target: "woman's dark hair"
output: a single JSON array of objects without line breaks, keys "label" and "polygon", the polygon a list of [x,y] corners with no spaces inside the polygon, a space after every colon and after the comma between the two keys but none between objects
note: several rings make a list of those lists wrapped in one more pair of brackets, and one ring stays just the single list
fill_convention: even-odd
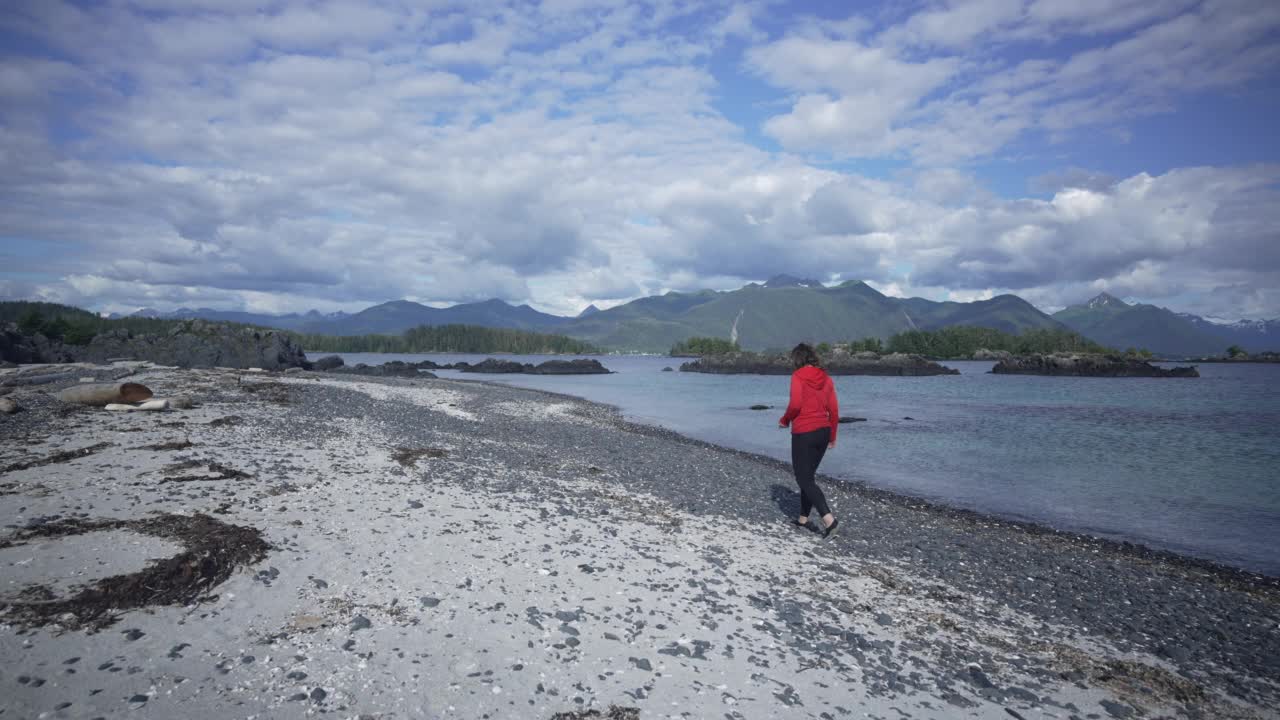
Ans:
[{"label": "woman's dark hair", "polygon": [[809,345],[805,343],[799,343],[790,353],[790,358],[795,369],[799,369],[807,365],[812,365],[816,367],[821,367],[821,362],[819,357],[815,350]]}]

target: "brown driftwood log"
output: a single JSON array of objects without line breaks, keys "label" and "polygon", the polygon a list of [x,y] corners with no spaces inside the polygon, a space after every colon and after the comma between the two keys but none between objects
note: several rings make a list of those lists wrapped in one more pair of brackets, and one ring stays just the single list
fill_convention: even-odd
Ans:
[{"label": "brown driftwood log", "polygon": [[150,389],[140,383],[96,383],[72,386],[61,391],[57,394],[58,399],[67,402],[100,407],[115,403],[135,403],[145,401],[151,398],[153,394]]}]

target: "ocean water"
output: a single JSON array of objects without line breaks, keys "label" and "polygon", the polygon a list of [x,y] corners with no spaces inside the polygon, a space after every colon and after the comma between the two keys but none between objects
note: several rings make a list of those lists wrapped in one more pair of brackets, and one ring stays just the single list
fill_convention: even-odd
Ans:
[{"label": "ocean water", "polygon": [[[1105,379],[991,375],[991,362],[953,362],[961,375],[917,378],[837,377],[841,413],[868,420],[840,426],[838,448],[828,453],[820,471],[948,505],[1178,552],[1280,577],[1280,365],[1202,365],[1200,379]],[[439,376],[482,380],[564,393],[617,406],[627,418],[729,447],[789,460],[789,431],[776,427],[787,400],[788,378],[678,373],[679,359],[648,356],[606,356],[599,359],[617,374],[597,376],[474,375],[440,370]],[[348,364],[430,359],[440,363],[483,360],[483,355],[342,354]],[[541,362],[544,356],[503,356],[523,362]],[[770,404],[771,410],[751,411],[753,404]]]}]

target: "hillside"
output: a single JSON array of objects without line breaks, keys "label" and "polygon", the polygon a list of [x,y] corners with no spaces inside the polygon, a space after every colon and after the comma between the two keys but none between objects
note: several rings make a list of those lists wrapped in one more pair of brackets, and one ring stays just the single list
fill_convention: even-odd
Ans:
[{"label": "hillside", "polygon": [[739,344],[745,349],[759,350],[789,346],[800,340],[839,341],[876,337],[886,340],[897,333],[917,329],[933,329],[957,325],[982,326],[1013,333],[1035,328],[1058,329],[1061,325],[1016,296],[1005,296],[974,303],[940,303],[918,298],[904,299],[887,297],[862,282],[853,281],[829,288],[811,282],[779,275],[763,285],[752,283],[738,290],[724,292],[674,293],[639,300],[572,321],[560,328],[560,332],[607,347],[659,352],[682,340],[696,336],[728,338],[736,322]]},{"label": "hillside", "polygon": [[527,305],[513,306],[496,298],[487,301],[457,305],[447,308],[434,308],[410,301],[400,300],[380,304],[351,315],[338,318],[309,322],[296,329],[309,334],[342,335],[397,334],[414,327],[448,325],[467,325],[537,331],[544,331],[559,327],[570,319],[539,312]]},{"label": "hillside", "polygon": [[886,340],[898,333],[913,330],[931,330],[959,325],[985,327],[1016,334],[1032,329],[1059,329],[1064,327],[1017,296],[1007,295],[972,303],[945,302],[887,297],[859,280],[828,288],[815,281],[779,275],[762,284],[752,283],[733,291],[674,292],[642,298],[602,311],[592,306],[573,318],[542,313],[526,305],[514,306],[498,299],[440,309],[405,300],[383,303],[353,314],[322,315],[316,312],[276,316],[213,310],[140,311],[126,320],[134,322],[159,322],[145,318],[193,318],[242,322],[312,335],[350,336],[365,335],[398,335],[413,327],[465,325],[566,335],[602,348],[626,351],[664,352],[677,342],[696,336],[728,338],[736,325],[740,346],[751,351],[789,346],[801,340],[835,342],[874,337]]},{"label": "hillside", "polygon": [[1233,323],[1216,323],[1192,314],[1180,313],[1179,315],[1194,327],[1212,336],[1219,338],[1222,348],[1216,352],[1222,353],[1225,348],[1236,345],[1251,353],[1259,353],[1271,351],[1280,351],[1280,319],[1264,320],[1244,320]]},{"label": "hillside", "polygon": [[1104,292],[1084,304],[1069,307],[1054,314],[1055,319],[1096,342],[1122,349],[1131,347],[1144,348],[1160,356],[1179,357],[1222,354],[1227,349],[1223,339],[1197,326],[1184,317],[1167,309],[1145,304],[1130,305]]}]

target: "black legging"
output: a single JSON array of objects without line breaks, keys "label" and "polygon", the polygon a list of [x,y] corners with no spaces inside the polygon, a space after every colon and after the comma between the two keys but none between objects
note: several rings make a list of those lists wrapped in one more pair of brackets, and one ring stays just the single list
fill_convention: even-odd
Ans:
[{"label": "black legging", "polygon": [[828,446],[830,435],[830,428],[825,427],[818,430],[792,435],[792,462],[796,480],[799,487],[801,504],[800,515],[807,518],[813,508],[817,509],[822,517],[829,514],[830,510],[823,492],[816,484],[815,474]]}]

